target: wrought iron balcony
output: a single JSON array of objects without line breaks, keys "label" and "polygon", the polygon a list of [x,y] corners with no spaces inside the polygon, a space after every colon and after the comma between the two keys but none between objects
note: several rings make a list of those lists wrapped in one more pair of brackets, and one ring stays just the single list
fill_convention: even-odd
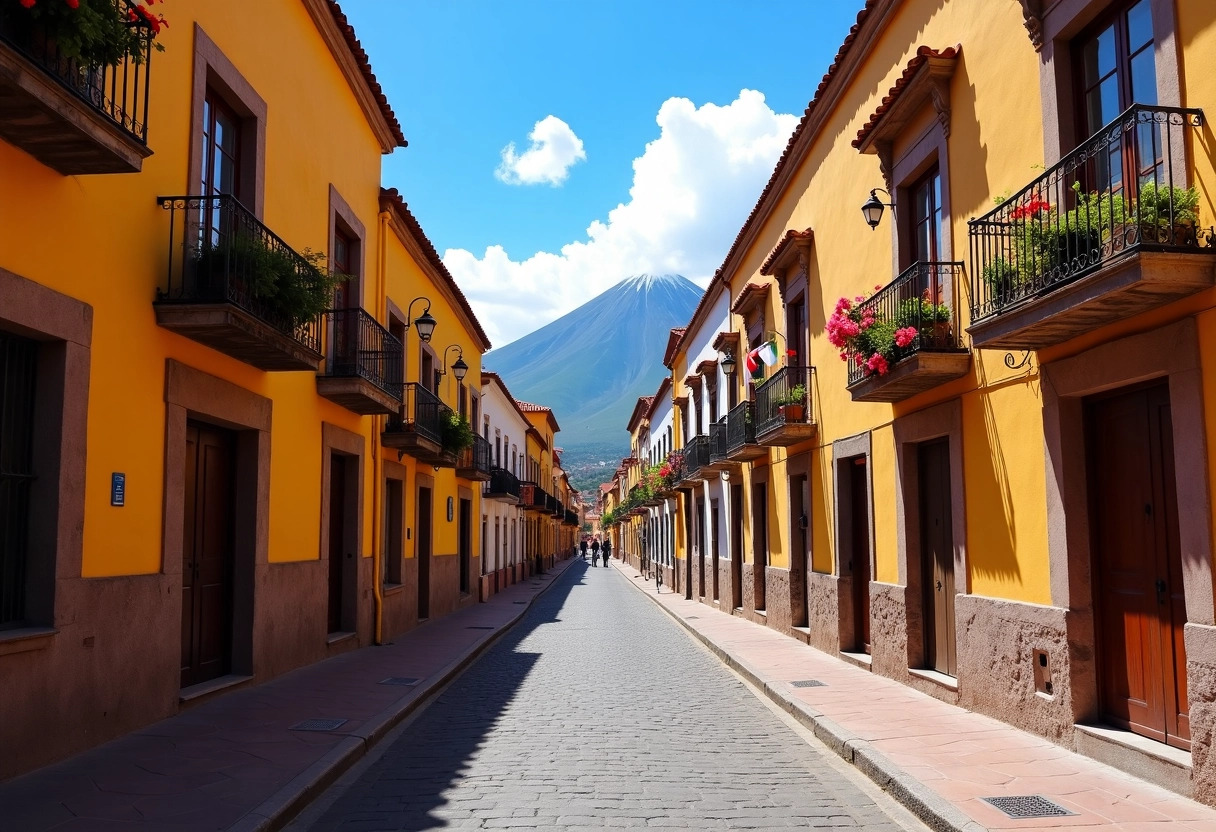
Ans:
[{"label": "wrought iron balcony", "polygon": [[533,482],[527,481],[521,481],[520,486],[520,505],[529,511],[542,512],[546,510],[547,499],[548,495],[540,486]]},{"label": "wrought iron balcony", "polygon": [[686,443],[684,448],[683,469],[683,477],[685,482],[694,482],[706,479],[706,474],[702,470],[710,461],[710,436],[702,434],[694,437]]},{"label": "wrought iron balcony", "polygon": [[404,401],[399,411],[388,419],[380,440],[383,446],[397,449],[402,454],[406,454],[424,463],[440,467],[456,467],[456,456],[444,449],[444,424],[452,410],[433,393],[415,381],[404,384]]},{"label": "wrought iron balcony", "polygon": [[754,412],[756,420],[755,437],[760,444],[771,446],[789,446],[814,437],[816,430],[812,408],[813,368],[801,366],[786,366],[775,371],[771,377],[756,387]]},{"label": "wrought iron balcony", "polygon": [[570,526],[579,526],[579,520],[578,513],[575,511],[570,509],[566,509],[564,516],[563,524]]},{"label": "wrought iron balcony", "polygon": [[483,497],[513,504],[520,504],[520,482],[514,474],[503,468],[493,467],[490,472],[490,476],[484,487]]},{"label": "wrought iron balcony", "polygon": [[733,467],[727,458],[727,429],[726,416],[710,424],[708,433],[709,439],[709,460],[702,466],[701,474],[718,472]]},{"label": "wrought iron balcony", "polygon": [[730,410],[726,418],[726,458],[731,461],[740,463],[765,457],[769,451],[756,440],[755,407],[753,400],[745,400]]},{"label": "wrought iron balcony", "polygon": [[487,439],[482,436],[474,434],[472,445],[459,453],[456,469],[457,476],[469,480],[486,481],[491,479],[492,469],[492,447]]},{"label": "wrought iron balcony", "polygon": [[989,213],[968,223],[972,263],[969,332],[976,347],[1038,350],[1213,286],[1214,229],[1199,227],[1199,193],[1186,185],[1197,177],[1190,149],[1202,147],[1203,110],[1134,105]]},{"label": "wrought iron balcony", "polygon": [[[952,300],[963,279],[963,264],[954,262],[916,262],[894,280],[859,305],[862,314],[871,313],[875,322],[864,333],[869,347],[848,361],[848,387],[854,401],[898,402],[967,373],[970,365],[970,354],[960,343],[958,313]],[[881,355],[882,363],[873,364],[870,360],[876,352]]]},{"label": "wrought iron balcony", "polygon": [[368,415],[395,413],[401,408],[403,396],[403,348],[401,342],[362,308],[326,311],[323,316],[326,357],[323,373],[317,377],[318,394],[357,413]]},{"label": "wrought iron balcony", "polygon": [[45,24],[15,2],[0,3],[0,122],[0,136],[64,175],[138,172],[150,151],[147,147],[147,121],[153,30],[143,18],[129,18],[136,6],[129,0],[112,0],[116,39],[106,53],[79,57],[71,55]]},{"label": "wrought iron balcony", "polygon": [[320,315],[302,314],[293,301],[311,295],[326,295],[328,278],[265,226],[232,196],[158,197],[158,204],[169,214],[169,265],[165,284],[157,290],[155,305],[157,324],[263,370],[318,370],[322,361]]}]

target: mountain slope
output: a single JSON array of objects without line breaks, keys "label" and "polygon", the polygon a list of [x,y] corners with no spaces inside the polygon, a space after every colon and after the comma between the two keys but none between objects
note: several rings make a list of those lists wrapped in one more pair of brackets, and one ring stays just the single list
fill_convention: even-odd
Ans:
[{"label": "mountain slope", "polygon": [[671,328],[686,325],[703,293],[700,287],[680,275],[630,277],[559,319],[510,344],[486,354],[482,366],[500,375],[516,398],[551,406],[562,429],[558,440],[571,462],[571,450],[607,444],[621,447],[620,457],[629,451],[625,426],[638,396],[653,394],[666,371],[661,362]]}]

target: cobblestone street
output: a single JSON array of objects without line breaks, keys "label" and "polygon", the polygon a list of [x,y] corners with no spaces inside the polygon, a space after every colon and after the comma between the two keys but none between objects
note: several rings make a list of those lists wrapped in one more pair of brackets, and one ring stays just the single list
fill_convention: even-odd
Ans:
[{"label": "cobblestone street", "polygon": [[873,830],[922,829],[911,820],[890,818],[852,774],[843,774],[827,752],[808,744],[740,681],[638,592],[616,568],[597,569],[575,562],[517,626],[400,733],[377,760],[354,770],[290,828],[348,832],[377,830],[646,828],[731,829],[819,828]]}]

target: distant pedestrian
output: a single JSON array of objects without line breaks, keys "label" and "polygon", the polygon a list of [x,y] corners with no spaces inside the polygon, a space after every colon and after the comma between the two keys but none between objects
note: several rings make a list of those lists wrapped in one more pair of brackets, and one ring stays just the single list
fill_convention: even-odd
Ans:
[{"label": "distant pedestrian", "polygon": [[580,541],[579,548],[582,560],[585,561],[587,556],[588,544],[586,537],[585,537]]},{"label": "distant pedestrian", "polygon": [[591,546],[593,562],[593,566],[597,565],[600,551],[600,542],[598,537],[592,539]]},{"label": "distant pedestrian", "polygon": [[603,555],[605,566],[608,566],[608,561],[611,555],[611,540],[609,537],[605,537],[602,546]]}]

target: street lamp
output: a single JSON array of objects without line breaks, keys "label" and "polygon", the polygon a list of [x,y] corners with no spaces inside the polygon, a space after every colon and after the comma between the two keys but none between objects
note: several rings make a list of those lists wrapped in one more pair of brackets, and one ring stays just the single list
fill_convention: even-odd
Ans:
[{"label": "street lamp", "polygon": [[[870,226],[872,230],[876,229],[881,220],[884,208],[889,205],[891,207],[894,215],[895,209],[895,204],[889,192],[881,188],[871,189],[869,198],[861,207],[866,223]],[[883,203],[876,194],[879,190],[892,199],[891,203]]]},{"label": "street lamp", "polygon": [[430,342],[437,322],[429,313],[431,302],[429,298],[421,296],[412,300],[407,308],[406,320],[404,326],[407,331],[410,327],[410,318],[414,304],[420,301],[425,302],[426,306],[421,315],[413,321],[421,341]]},{"label": "street lamp", "polygon": [[456,361],[450,365],[454,376],[458,382],[462,382],[466,375],[469,368],[463,359],[463,350],[460,345],[454,344],[448,346],[445,350],[443,355],[445,367],[440,371],[441,375],[446,375],[447,353],[454,349],[458,350],[458,355]]},{"label": "street lamp", "polygon": [[724,355],[720,362],[721,368],[724,373],[728,378],[733,380],[735,374],[737,363],[733,355],[733,351],[728,350]]}]

